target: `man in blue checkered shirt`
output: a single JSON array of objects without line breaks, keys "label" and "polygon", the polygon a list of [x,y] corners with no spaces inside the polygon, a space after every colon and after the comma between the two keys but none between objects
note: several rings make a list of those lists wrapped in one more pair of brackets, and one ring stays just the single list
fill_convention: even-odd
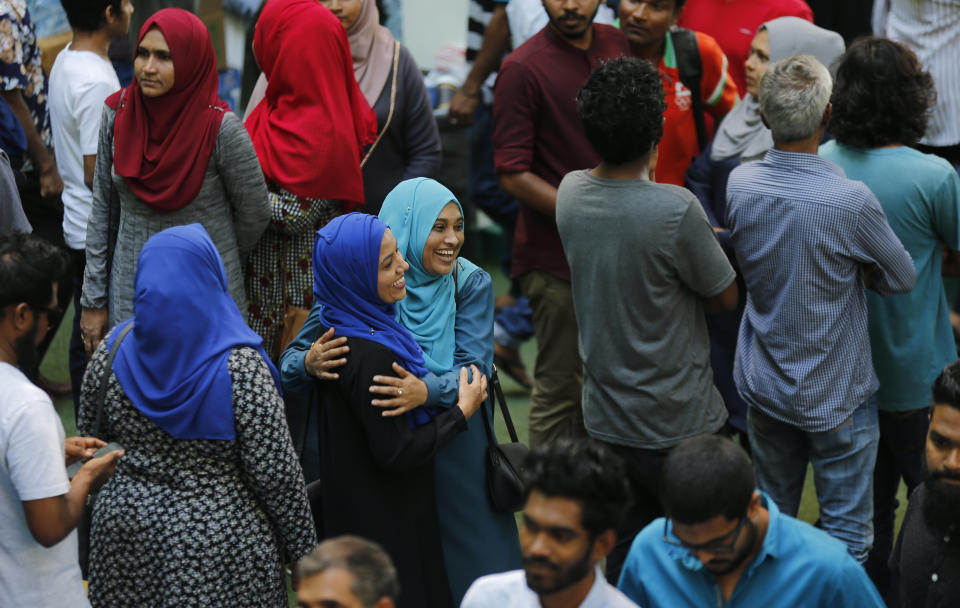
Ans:
[{"label": "man in blue checkered shirt", "polygon": [[771,130],[775,144],[762,161],[745,164],[732,171],[727,188],[727,221],[736,255],[747,287],[747,301],[738,340],[733,377],[740,393],[749,406],[748,427],[759,488],[769,494],[784,514],[797,515],[808,463],[812,461],[823,529],[846,544],[852,555],[863,563],[872,544],[872,479],[879,433],[874,395],[879,385],[872,364],[868,334],[865,287],[884,295],[909,292],[916,278],[912,260],[891,229],[877,199],[863,183],[848,180],[837,165],[816,155],[830,112],[831,77],[826,68],[810,56],[795,56],[772,66],[760,83],[759,100],[765,123]]}]

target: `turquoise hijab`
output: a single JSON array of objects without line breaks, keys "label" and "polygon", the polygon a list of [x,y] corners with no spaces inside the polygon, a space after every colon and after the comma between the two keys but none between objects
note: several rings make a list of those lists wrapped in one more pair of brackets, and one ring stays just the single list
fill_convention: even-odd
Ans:
[{"label": "turquoise hijab", "polygon": [[[422,255],[425,245],[438,216],[449,202],[455,202],[462,213],[462,207],[451,191],[436,181],[428,178],[415,178],[401,182],[385,198],[378,217],[390,228],[397,240],[399,250],[411,268],[405,273],[407,296],[395,304],[397,320],[410,331],[423,350],[425,365],[432,372],[438,374],[448,372],[453,367],[455,347],[456,287],[453,274],[433,275],[424,270]],[[459,267],[456,282],[461,285],[478,267],[460,257],[457,262]]]}]

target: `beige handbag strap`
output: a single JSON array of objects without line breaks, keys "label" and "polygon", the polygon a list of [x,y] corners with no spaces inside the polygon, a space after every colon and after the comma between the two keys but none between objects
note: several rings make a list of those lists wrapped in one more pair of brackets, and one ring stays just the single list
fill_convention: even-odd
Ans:
[{"label": "beige handbag strap", "polygon": [[391,90],[389,112],[383,128],[378,135],[376,139],[366,153],[360,164],[361,170],[367,162],[380,141],[388,129],[392,120],[394,114],[397,88],[397,79],[399,58],[400,42],[395,40],[393,57]]}]

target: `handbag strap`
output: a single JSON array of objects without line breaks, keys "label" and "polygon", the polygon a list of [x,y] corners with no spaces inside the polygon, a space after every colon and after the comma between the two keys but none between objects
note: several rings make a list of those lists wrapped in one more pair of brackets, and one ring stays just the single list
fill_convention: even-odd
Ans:
[{"label": "handbag strap", "polygon": [[107,387],[110,375],[112,371],[112,364],[121,343],[126,336],[135,324],[131,322],[119,333],[115,342],[112,348],[109,352],[101,378],[95,401],[96,407],[95,420],[93,430],[93,436],[99,438],[101,429],[102,420],[106,397]]},{"label": "handbag strap", "polygon": [[[493,364],[490,379],[490,384],[493,388],[493,396],[499,407],[503,415],[505,423],[511,442],[515,443],[519,442],[519,438],[512,420],[500,382],[496,366]],[[485,429],[489,445],[493,446],[497,445],[496,437],[493,431],[493,420],[495,416],[495,409],[488,415],[486,406],[481,406]]]},{"label": "handbag strap", "polygon": [[392,69],[392,77],[390,103],[387,119],[382,129],[374,142],[368,150],[360,164],[361,169],[363,169],[378,144],[388,129],[392,120],[394,114],[397,88],[397,83],[400,43],[395,39]]}]

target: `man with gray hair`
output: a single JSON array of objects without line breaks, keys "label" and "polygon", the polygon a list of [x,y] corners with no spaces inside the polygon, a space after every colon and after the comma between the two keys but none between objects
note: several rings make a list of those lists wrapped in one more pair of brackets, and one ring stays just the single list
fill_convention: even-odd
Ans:
[{"label": "man with gray hair", "polygon": [[344,535],[326,540],[318,545],[312,552],[297,563],[295,573],[298,580],[297,597],[297,608],[394,608],[400,591],[395,567],[390,558],[379,544],[355,536]]},{"label": "man with gray hair", "polygon": [[739,392],[748,405],[748,433],[753,452],[758,485],[790,517],[797,514],[808,463],[813,467],[823,529],[845,543],[855,559],[864,562],[872,544],[872,479],[879,433],[875,393],[878,387],[869,345],[865,287],[884,295],[909,292],[916,278],[912,260],[890,227],[877,199],[863,183],[848,180],[838,165],[816,155],[830,114],[831,76],[815,58],[800,54],[773,65],[761,80],[758,97],[764,122],[771,130],[775,146],[759,161],[742,165],[731,173],[727,189],[727,221],[736,255],[747,287],[747,300],[739,335],[733,375]]}]

